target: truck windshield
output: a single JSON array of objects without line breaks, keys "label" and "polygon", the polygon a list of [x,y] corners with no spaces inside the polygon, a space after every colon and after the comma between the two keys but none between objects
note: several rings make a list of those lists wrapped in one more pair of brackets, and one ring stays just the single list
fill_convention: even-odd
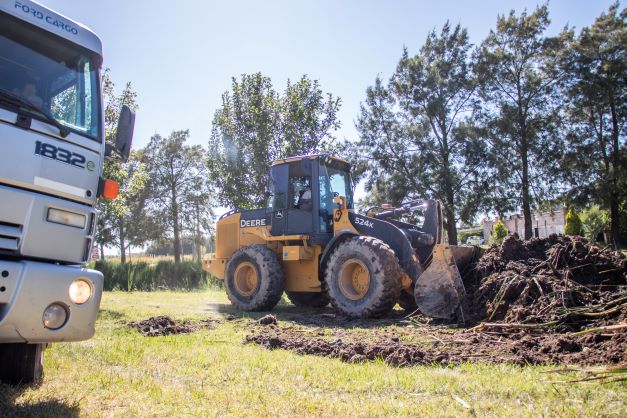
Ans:
[{"label": "truck windshield", "polygon": [[[95,54],[20,21],[5,15],[0,15],[0,92],[4,91],[15,96],[20,96],[33,106],[22,107],[13,103],[20,111],[47,122],[45,115],[51,116],[64,126],[77,133],[99,140],[100,132],[99,72],[98,71],[100,58]],[[0,105],[5,106],[10,102],[0,101]]]}]

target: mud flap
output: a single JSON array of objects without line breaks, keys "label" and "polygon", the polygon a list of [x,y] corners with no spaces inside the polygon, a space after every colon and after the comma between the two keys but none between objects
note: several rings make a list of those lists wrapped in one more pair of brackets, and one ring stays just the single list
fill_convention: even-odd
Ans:
[{"label": "mud flap", "polygon": [[431,317],[449,319],[459,309],[466,294],[460,272],[473,257],[474,251],[473,247],[455,247],[443,244],[438,244],[434,248],[430,265],[419,277],[416,282],[414,292],[415,300],[422,313]]}]

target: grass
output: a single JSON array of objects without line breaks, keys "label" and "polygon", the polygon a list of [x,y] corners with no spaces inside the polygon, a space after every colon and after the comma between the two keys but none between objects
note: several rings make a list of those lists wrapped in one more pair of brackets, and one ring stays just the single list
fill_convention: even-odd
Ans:
[{"label": "grass", "polygon": [[[223,321],[215,327],[190,334],[148,338],[126,327],[124,323],[157,315],[169,315],[177,319],[221,318],[228,314],[240,315],[231,310],[223,291],[208,290],[200,292],[105,293],[95,338],[85,342],[56,344],[46,351],[46,378],[38,388],[16,388],[0,385],[0,408],[6,409],[0,415],[73,416],[305,416],[462,416],[466,415],[519,416],[575,416],[624,415],[626,408],[625,385],[620,383],[551,383],[557,377],[546,372],[554,367],[537,367],[495,366],[468,364],[457,367],[432,367],[392,368],[380,362],[348,364],[335,359],[299,355],[281,350],[269,351],[255,345],[242,345],[247,329],[241,321]],[[294,307],[282,305],[277,308],[278,315],[296,311]]]}]

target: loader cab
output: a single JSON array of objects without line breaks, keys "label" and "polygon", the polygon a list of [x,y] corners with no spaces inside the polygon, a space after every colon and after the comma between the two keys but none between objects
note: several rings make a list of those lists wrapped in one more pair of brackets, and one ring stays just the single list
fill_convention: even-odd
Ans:
[{"label": "loader cab", "polygon": [[310,235],[312,244],[325,244],[332,238],[333,232],[332,218],[334,206],[333,197],[339,195],[347,197],[347,209],[353,209],[353,187],[350,172],[350,164],[343,160],[324,155],[296,157],[274,162],[270,170],[269,183],[269,200],[267,206],[271,224],[271,235],[276,236],[302,234]]}]

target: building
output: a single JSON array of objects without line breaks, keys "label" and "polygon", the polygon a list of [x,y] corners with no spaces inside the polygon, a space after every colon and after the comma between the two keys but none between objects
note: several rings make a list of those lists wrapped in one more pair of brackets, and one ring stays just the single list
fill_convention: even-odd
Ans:
[{"label": "building", "polygon": [[[563,234],[564,230],[565,220],[567,212],[567,208],[563,207],[559,207],[546,211],[532,211],[532,217],[533,235],[536,237],[546,237],[552,234]],[[524,217],[522,212],[510,216],[502,221],[510,233],[516,232],[520,237],[524,237]],[[496,220],[484,219],[482,223],[484,239],[487,241],[491,235]]]}]

